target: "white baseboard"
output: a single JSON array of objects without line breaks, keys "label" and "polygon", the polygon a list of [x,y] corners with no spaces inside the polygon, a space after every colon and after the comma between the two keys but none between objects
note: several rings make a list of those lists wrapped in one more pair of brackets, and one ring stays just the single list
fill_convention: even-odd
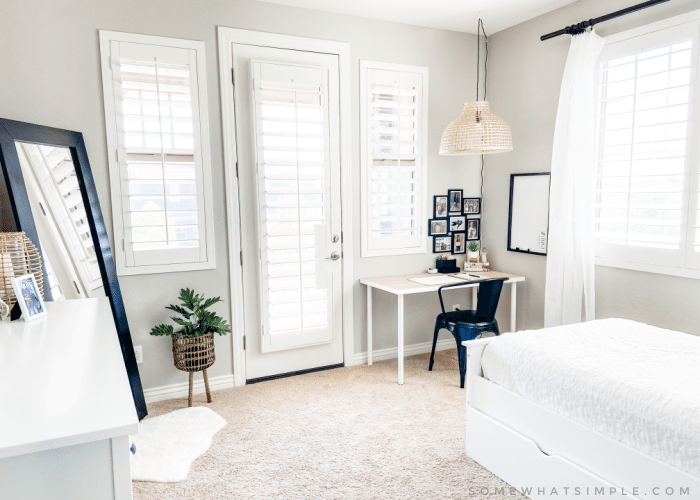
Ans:
[{"label": "white baseboard", "polygon": [[[152,388],[143,390],[146,403],[150,403],[170,399],[189,396],[189,384],[187,380],[186,382]],[[210,391],[225,389],[234,387],[234,378],[233,374],[229,374],[221,376],[209,378]],[[201,394],[205,392],[204,383],[201,372],[196,372],[193,386],[193,394]]]},{"label": "white baseboard", "polygon": [[[144,390],[144,396],[147,404],[159,401],[188,396],[189,390],[188,380],[184,382],[165,386],[156,387]],[[233,374],[209,378],[210,391],[232,388],[235,386]],[[404,347],[404,355],[408,356],[431,352],[432,342],[408,345]],[[380,361],[398,358],[398,349],[395,347],[373,351],[373,361]],[[450,338],[437,341],[436,351],[447,350],[457,348],[454,338]],[[199,371],[195,376],[193,387],[194,394],[203,394],[205,391],[203,379]],[[367,352],[362,353],[356,353],[353,360],[355,365],[367,364]]]},{"label": "white baseboard", "polygon": [[[432,341],[424,343],[408,345],[404,346],[404,356],[408,356],[426,353],[430,353],[432,349]],[[373,350],[373,361],[381,361],[390,359],[394,359],[398,357],[398,347],[378,350]],[[436,347],[436,351],[455,349],[457,345],[453,337],[448,339],[438,340]],[[355,365],[367,363],[367,352],[355,353],[354,362]]]}]

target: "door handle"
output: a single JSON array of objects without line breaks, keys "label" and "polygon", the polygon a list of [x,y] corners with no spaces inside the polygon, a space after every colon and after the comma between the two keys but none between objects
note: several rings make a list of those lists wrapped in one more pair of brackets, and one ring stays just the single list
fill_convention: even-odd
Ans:
[{"label": "door handle", "polygon": [[335,261],[340,259],[340,255],[338,252],[334,252],[332,253],[331,253],[330,257],[326,258]]}]

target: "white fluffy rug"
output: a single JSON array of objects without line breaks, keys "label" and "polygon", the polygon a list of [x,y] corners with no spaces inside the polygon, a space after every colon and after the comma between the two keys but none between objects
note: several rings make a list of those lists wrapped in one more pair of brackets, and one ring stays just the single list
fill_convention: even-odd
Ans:
[{"label": "white fluffy rug", "polygon": [[141,422],[139,434],[131,436],[132,442],[136,447],[136,454],[131,456],[132,480],[163,482],[178,482],[186,479],[192,462],[209,449],[214,435],[226,425],[226,420],[207,407],[193,407],[179,410],[159,416],[145,419]]}]

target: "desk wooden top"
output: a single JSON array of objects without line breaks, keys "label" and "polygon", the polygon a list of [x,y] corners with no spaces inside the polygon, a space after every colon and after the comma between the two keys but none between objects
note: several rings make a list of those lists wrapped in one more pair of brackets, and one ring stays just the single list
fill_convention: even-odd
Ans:
[{"label": "desk wooden top", "polygon": [[[387,276],[371,278],[364,278],[360,279],[360,283],[372,288],[376,288],[393,294],[400,295],[433,292],[438,290],[442,285],[426,285],[409,280],[415,278],[431,277],[440,276],[440,274],[418,273],[416,274],[410,274],[394,276]],[[490,278],[508,278],[506,283],[512,283],[525,281],[525,277],[517,275],[495,271],[481,272],[470,272],[468,273]],[[464,279],[464,283],[465,287],[472,286],[477,286],[481,280],[477,279],[471,280]],[[456,276],[456,273],[446,276]]]}]

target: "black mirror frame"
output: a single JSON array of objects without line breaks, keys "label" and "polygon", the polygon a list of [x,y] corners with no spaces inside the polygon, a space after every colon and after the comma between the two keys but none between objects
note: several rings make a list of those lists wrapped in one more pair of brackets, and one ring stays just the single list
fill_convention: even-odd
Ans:
[{"label": "black mirror frame", "polygon": [[41,252],[41,248],[33,217],[16,148],[15,141],[69,148],[73,162],[82,196],[91,209],[86,211],[105,292],[110,301],[124,361],[139,421],[148,414],[122,297],[113,256],[88,159],[82,133],[0,118],[0,161],[12,208],[17,231],[24,231],[27,236]]}]

